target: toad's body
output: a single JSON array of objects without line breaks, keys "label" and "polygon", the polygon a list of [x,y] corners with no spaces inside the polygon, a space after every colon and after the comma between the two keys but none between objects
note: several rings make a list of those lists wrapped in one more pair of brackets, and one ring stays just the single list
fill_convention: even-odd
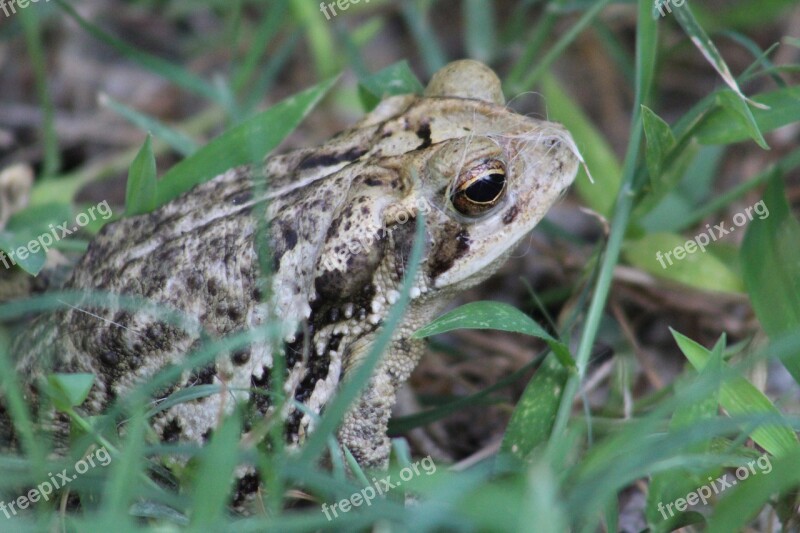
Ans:
[{"label": "toad's body", "polygon": [[[169,326],[151,310],[128,310],[81,304],[39,319],[18,345],[19,371],[29,380],[41,376],[47,360],[60,372],[89,372],[97,376],[84,410],[95,414],[168,366],[179,364],[208,336],[214,338],[256,328],[277,319],[283,322],[284,391],[317,414],[333,396],[340,382],[369,349],[398,294],[407,268],[419,210],[425,213],[425,245],[423,259],[413,285],[409,307],[368,387],[343,421],[338,437],[363,465],[382,465],[389,451],[386,427],[397,388],[411,374],[423,347],[409,335],[433,318],[454,294],[488,277],[503,261],[514,245],[539,221],[574,178],[578,164],[570,135],[559,125],[525,117],[506,109],[497,77],[488,68],[471,60],[449,64],[436,75],[422,96],[389,97],[359,123],[320,146],[270,158],[259,173],[248,167],[235,168],[197,187],[154,212],[109,223],[92,242],[66,286],[71,290],[92,290],[144,298],[194,317],[197,327]],[[152,425],[162,439],[202,442],[236,401],[249,403],[256,418],[271,414],[269,397],[252,391],[269,391],[276,354],[268,341],[219,354],[208,366],[184,372],[180,380],[158,392],[157,401],[178,390],[205,384],[220,384],[223,392],[173,405],[152,416]],[[285,413],[289,441],[299,443],[308,432],[312,417],[291,406]],[[271,285],[260,290],[261,271],[255,238],[266,220]]]}]

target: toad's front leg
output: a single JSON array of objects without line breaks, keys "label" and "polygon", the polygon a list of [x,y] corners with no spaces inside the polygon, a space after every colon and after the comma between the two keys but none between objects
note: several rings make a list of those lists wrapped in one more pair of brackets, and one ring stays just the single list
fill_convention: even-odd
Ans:
[{"label": "toad's front leg", "polygon": [[[342,445],[347,447],[362,467],[383,468],[387,467],[391,446],[387,433],[388,423],[395,400],[397,391],[408,378],[416,365],[424,349],[423,341],[400,338],[392,341],[388,352],[375,371],[360,396],[345,416],[338,434],[338,440]],[[358,361],[365,357],[370,345],[366,344],[355,348],[361,352],[355,352],[350,360]],[[355,367],[351,363],[346,374],[353,375]]]}]

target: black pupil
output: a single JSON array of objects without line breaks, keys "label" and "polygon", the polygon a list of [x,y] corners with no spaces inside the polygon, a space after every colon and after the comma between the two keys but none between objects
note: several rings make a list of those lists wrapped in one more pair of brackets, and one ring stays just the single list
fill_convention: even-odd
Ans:
[{"label": "black pupil", "polygon": [[493,173],[482,177],[469,185],[465,191],[466,196],[472,201],[478,203],[485,203],[494,201],[502,191],[505,183],[505,175],[501,173]]}]

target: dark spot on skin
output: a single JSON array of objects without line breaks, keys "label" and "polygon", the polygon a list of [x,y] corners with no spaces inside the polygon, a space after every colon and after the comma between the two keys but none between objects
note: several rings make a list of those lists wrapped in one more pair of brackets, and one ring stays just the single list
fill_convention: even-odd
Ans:
[{"label": "dark spot on skin", "polygon": [[250,402],[255,408],[257,413],[264,414],[271,404],[268,393],[270,392],[271,384],[271,369],[263,365],[262,370],[263,373],[261,378],[256,378],[255,375],[251,376],[251,388],[255,390],[250,397]]},{"label": "dark spot on skin", "polygon": [[327,350],[336,352],[338,350],[343,336],[342,334],[335,334],[330,337],[328,343]]},{"label": "dark spot on skin", "polygon": [[243,306],[239,303],[235,303],[229,307],[227,313],[228,318],[233,322],[237,322],[241,320],[244,314]]},{"label": "dark spot on skin", "polygon": [[343,162],[352,162],[365,154],[369,150],[359,147],[354,147],[344,152],[329,154],[311,154],[299,163],[297,168],[301,170],[314,168],[322,166],[333,166]]},{"label": "dark spot on skin", "polygon": [[[296,336],[296,340],[291,343],[284,344],[284,350],[286,365],[286,370],[289,371],[301,361],[303,357],[305,342],[305,335],[303,332],[299,332]],[[311,333],[308,338],[312,338]]]},{"label": "dark spot on skin", "polygon": [[187,387],[195,386],[203,384],[203,385],[212,384],[216,373],[216,366],[213,362],[200,369],[193,371],[190,375]]},{"label": "dark spot on skin", "polygon": [[272,271],[277,272],[281,266],[281,260],[285,253],[297,246],[297,232],[285,221],[282,220],[275,224],[272,240]]},{"label": "dark spot on skin", "polygon": [[158,345],[162,341],[164,334],[164,328],[163,324],[159,323],[154,323],[147,328],[146,332],[146,336],[149,341],[151,345]]},{"label": "dark spot on skin", "polygon": [[241,504],[246,500],[248,496],[257,492],[260,485],[260,479],[257,473],[251,473],[245,475],[237,481],[237,485],[235,495],[231,504],[235,507]]},{"label": "dark spot on skin", "polygon": [[106,366],[111,367],[115,366],[120,363],[120,358],[119,354],[113,351],[104,351],[100,356],[100,361]]},{"label": "dark spot on skin", "polygon": [[182,427],[178,419],[173,417],[164,427],[162,434],[162,441],[169,443],[174,443],[178,441],[181,435]]},{"label": "dark spot on skin", "polygon": [[185,277],[187,285],[190,289],[194,291],[199,290],[202,285],[203,281],[203,276],[199,272],[195,271]]},{"label": "dark spot on skin", "polygon": [[247,202],[252,199],[253,195],[251,190],[246,190],[248,191],[240,192],[235,194],[230,198],[230,202],[235,205],[239,205]]},{"label": "dark spot on skin", "polygon": [[239,366],[243,365],[249,361],[251,356],[251,350],[246,348],[235,350],[231,356],[231,360],[234,365]]},{"label": "dark spot on skin", "polygon": [[507,225],[514,221],[518,214],[519,210],[516,204],[511,207],[511,208],[507,210],[502,219],[502,222]]},{"label": "dark spot on skin", "polygon": [[376,178],[370,176],[365,179],[364,180],[365,185],[370,186],[377,186],[382,185],[382,181]]},{"label": "dark spot on skin", "polygon": [[283,232],[283,236],[286,248],[286,250],[291,250],[296,246],[298,239],[297,234],[292,227],[286,227]]},{"label": "dark spot on skin", "polygon": [[211,279],[206,282],[206,287],[208,294],[212,296],[216,296],[218,292],[218,284],[216,280],[215,279]]},{"label": "dark spot on skin", "polygon": [[469,250],[470,244],[469,234],[467,230],[460,227],[460,225],[448,223],[443,230],[440,236],[440,244],[429,261],[429,273],[432,279],[434,279],[451,268],[457,259],[461,257]]},{"label": "dark spot on skin", "polygon": [[299,429],[302,416],[302,412],[296,409],[289,414],[285,422],[284,431],[285,439],[289,442],[293,442],[295,437],[299,433]]},{"label": "dark spot on skin", "polygon": [[423,141],[416,149],[423,149],[428,147],[432,145],[430,124],[427,122],[423,122],[416,131],[416,135]]},{"label": "dark spot on skin", "polygon": [[203,442],[205,443],[209,441],[213,433],[213,428],[210,428],[204,432],[201,437]]}]

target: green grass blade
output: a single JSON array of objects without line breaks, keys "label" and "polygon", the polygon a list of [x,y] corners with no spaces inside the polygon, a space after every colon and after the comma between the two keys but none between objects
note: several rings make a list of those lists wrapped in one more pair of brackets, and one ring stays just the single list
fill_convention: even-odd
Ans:
[{"label": "green grass blade", "polygon": [[144,457],[145,435],[148,420],[139,408],[128,421],[126,425],[126,431],[125,446],[121,453],[114,458],[113,465],[106,488],[103,504],[107,522],[110,525],[124,517],[128,517],[128,509],[134,500],[133,493],[145,465]]},{"label": "green grass blade", "polygon": [[367,110],[371,110],[384,98],[395,95],[410,94],[421,94],[424,89],[423,85],[411,70],[406,60],[402,60],[371,75],[359,79],[359,94],[363,104]]},{"label": "green grass blade", "polygon": [[646,158],[647,166],[651,181],[657,181],[661,176],[665,159],[668,152],[675,148],[676,142],[669,125],[654,112],[644,105],[642,111],[643,124],[646,140]]},{"label": "green grass blade", "polygon": [[517,89],[520,93],[530,90],[540,79],[567,47],[575,41],[581,32],[591,25],[594,20],[599,14],[612,0],[598,0],[592,4],[575,24],[567,31],[562,36],[536,65],[527,77],[526,76]]},{"label": "green grass blade", "polygon": [[432,75],[446,64],[446,57],[431,26],[428,16],[431,0],[409,0],[402,3],[400,9],[422,57],[428,74]]},{"label": "green grass blade", "polygon": [[156,74],[170,81],[181,88],[204,97],[221,105],[225,103],[216,89],[204,80],[180,67],[162,59],[148,54],[107,33],[82,17],[78,13],[72,6],[63,0],[54,0],[60,8],[82,28],[88,33],[100,41],[112,47],[120,54]]},{"label": "green grass blade", "polygon": [[483,0],[463,0],[464,22],[465,31],[464,39],[468,57],[486,63],[491,60],[495,52],[496,34],[494,4]]},{"label": "green grass blade", "polygon": [[587,315],[576,357],[577,375],[571,376],[566,385],[549,443],[550,449],[561,446],[572,409],[573,400],[579,389],[580,382],[584,379],[611,285],[632,210],[635,176],[643,137],[641,111],[651,91],[656,61],[657,41],[657,27],[651,16],[651,3],[647,0],[639,0],[637,17],[636,70],[637,75],[635,91],[635,99],[631,124],[631,135],[623,167],[623,179],[617,195],[609,237],[596,283],[596,288]]},{"label": "green grass blade", "polygon": [[[696,19],[693,14],[690,7],[689,1],[687,0],[683,5],[675,7],[673,11],[675,18],[693,43],[719,74],[723,80],[740,99],[742,102],[751,104],[757,107],[763,108],[762,105],[751,101],[743,94],[729,68],[711,39]],[[757,129],[751,114],[750,119],[750,123]]]},{"label": "green grass blade", "polygon": [[622,174],[619,162],[613,150],[604,137],[570,96],[568,91],[558,83],[554,76],[544,75],[541,88],[547,105],[548,119],[562,123],[572,135],[596,183],[592,183],[582,167],[573,184],[583,201],[592,209],[606,216],[610,216],[616,196],[619,190]]},{"label": "green grass blade", "polygon": [[[305,0],[291,0],[292,11],[299,22],[305,28],[318,78],[325,79],[331,77],[341,69],[341,61],[336,53],[337,47],[331,29],[332,20],[326,20],[326,15],[320,12],[319,4],[315,2],[309,2]],[[337,9],[336,16],[343,16],[343,12]]]},{"label": "green grass blade", "polygon": [[53,226],[58,225],[70,219],[72,212],[71,207],[64,203],[48,203],[29,207],[12,216],[8,221],[4,230],[0,231],[0,263],[5,268],[10,268],[15,264],[31,275],[37,275],[44,266],[46,259],[46,251],[43,246],[49,242],[51,247],[55,248],[67,242],[66,240],[58,241],[52,237],[54,231]]},{"label": "green grass blade", "polygon": [[192,139],[183,133],[168,126],[155,118],[135,110],[117,101],[106,94],[102,93],[99,98],[100,105],[109,108],[142,130],[150,133],[156,137],[161,139],[176,151],[184,156],[189,156],[199,149],[199,145]]},{"label": "green grass blade", "polygon": [[248,45],[246,54],[237,67],[233,80],[232,85],[236,93],[240,95],[255,73],[260,58],[266,53],[268,45],[277,34],[284,27],[288,4],[288,0],[278,0],[271,3],[252,40]]},{"label": "green grass blade", "polygon": [[[800,237],[800,224],[791,214],[783,189],[783,183],[779,174],[771,179],[762,201],[768,216],[754,218],[750,223],[741,248],[740,258],[744,282],[754,310],[763,328],[772,340],[792,331],[800,329]],[[796,382],[800,384],[800,362],[797,357],[787,357],[782,360]]]},{"label": "green grass blade", "polygon": [[[705,471],[701,474],[685,468],[678,467],[656,473],[652,476],[648,489],[646,515],[655,532],[674,530],[677,521],[686,515],[679,514],[673,519],[668,520],[662,506],[663,502],[672,502],[705,483]],[[684,428],[692,428],[693,425],[702,424],[717,417],[719,401],[719,384],[704,399],[679,405],[676,409],[670,421],[669,432],[673,434]],[[704,375],[713,377],[719,383],[724,345],[721,338],[712,351],[710,359],[702,371]],[[711,439],[681,447],[684,452],[706,454],[711,451]],[[686,385],[680,381],[675,387],[676,397],[680,397]]]},{"label": "green grass blade", "polygon": [[519,531],[530,531],[531,525],[536,524],[536,532],[541,533],[562,533],[570,530],[568,518],[569,514],[562,500],[558,497],[560,490],[557,473],[553,471],[553,467],[542,460],[531,467],[527,475],[527,488],[523,505],[519,509]]},{"label": "green grass blade", "polygon": [[422,338],[459,329],[491,329],[521,333],[545,340],[561,361],[564,366],[570,368],[574,367],[574,363],[565,344],[553,337],[531,318],[513,306],[504,303],[491,301],[480,301],[466,304],[439,317],[426,326],[413,333],[412,338]]},{"label": "green grass blade", "polygon": [[281,101],[267,110],[230,129],[214,139],[190,157],[173,166],[160,180],[158,186],[158,204],[162,205],[198,184],[206,181],[234,167],[259,161],[282,141],[308,114],[335,83],[335,77]]},{"label": "green grass blade", "polygon": [[[756,109],[751,112],[754,120],[754,124],[747,122],[742,114],[742,109],[724,103],[713,110],[704,122],[695,130],[695,134],[700,142],[706,144],[730,144],[752,138],[756,130],[759,134],[769,132],[789,124],[800,121],[800,87],[790,87],[755,96],[753,100],[768,107],[768,109]],[[725,91],[718,96],[728,103],[733,104],[731,98],[738,100],[731,92]]]},{"label": "green grass blade", "polygon": [[131,216],[152,212],[157,206],[158,194],[157,190],[158,186],[156,175],[156,163],[152,148],[150,135],[148,135],[142,147],[130,166],[126,187],[126,215]]},{"label": "green grass blade", "polygon": [[800,485],[800,448],[796,448],[784,456],[772,459],[769,472],[765,471],[760,475],[750,477],[743,483],[739,484],[726,493],[724,498],[715,506],[713,514],[709,517],[707,533],[723,533],[746,530],[748,522],[777,494]]},{"label": "green grass blade", "polygon": [[625,258],[630,264],[656,276],[703,290],[731,293],[744,293],[744,287],[741,279],[725,262],[703,248],[699,247],[695,240],[682,238],[679,234],[661,232],[646,235],[639,239],[625,242],[623,249]]},{"label": "green grass blade", "polygon": [[554,355],[550,355],[544,361],[528,384],[513,413],[505,433],[501,446],[501,451],[512,454],[521,459],[525,458],[537,447],[549,438],[558,409],[564,387],[569,374],[568,370],[560,363]]},{"label": "green grass blade", "polygon": [[55,126],[55,114],[53,101],[49,93],[47,82],[46,61],[40,26],[40,19],[36,9],[21,9],[19,16],[24,30],[27,45],[36,81],[36,89],[43,116],[42,132],[43,136],[44,159],[41,172],[41,176],[46,179],[54,175],[61,169],[61,158]]},{"label": "green grass blade", "polygon": [[42,440],[36,436],[33,422],[28,405],[23,395],[14,365],[7,349],[10,343],[5,331],[0,328],[0,394],[2,398],[4,408],[13,422],[15,431],[23,449],[32,462],[36,475],[41,479],[46,479],[44,473],[46,452]]},{"label": "green grass blade", "polygon": [[[773,415],[777,418],[781,418],[781,413],[763,393],[741,376],[735,376],[722,383],[720,390],[720,405],[732,416],[766,414]],[[751,436],[756,443],[773,455],[781,456],[800,448],[797,437],[790,425],[764,424],[752,431]],[[680,349],[695,369],[702,371],[711,357],[711,352],[696,342],[670,328],[673,335]],[[727,366],[723,363],[722,368],[726,370]]]},{"label": "green grass blade", "polygon": [[217,525],[226,512],[228,502],[233,482],[234,470],[240,459],[238,451],[241,431],[241,423],[238,415],[233,415],[225,418],[221,425],[215,430],[208,445],[204,449],[201,456],[204,460],[200,462],[196,478],[193,484],[194,489],[191,522],[193,529],[197,531],[208,531],[217,529]]}]

